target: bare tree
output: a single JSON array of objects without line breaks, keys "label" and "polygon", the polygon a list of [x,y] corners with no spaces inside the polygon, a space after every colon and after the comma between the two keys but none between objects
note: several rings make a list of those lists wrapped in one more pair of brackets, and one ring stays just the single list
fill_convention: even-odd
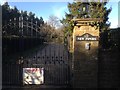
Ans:
[{"label": "bare tree", "polygon": [[57,16],[51,15],[49,17],[48,24],[52,27],[56,29],[56,28],[60,27],[61,24],[59,18]]}]

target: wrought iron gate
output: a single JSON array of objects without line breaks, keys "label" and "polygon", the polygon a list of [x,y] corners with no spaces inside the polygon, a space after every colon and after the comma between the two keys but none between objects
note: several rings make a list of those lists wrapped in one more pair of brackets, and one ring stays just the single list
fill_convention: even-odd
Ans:
[{"label": "wrought iron gate", "polygon": [[68,55],[69,57],[69,52],[68,52],[63,44],[48,44],[47,46],[40,50],[37,50],[35,55],[31,56],[34,58],[28,57],[27,56],[24,60],[24,63],[23,68],[44,68],[44,84],[47,85],[68,85],[70,81],[70,63],[69,59]]},{"label": "wrought iron gate", "polygon": [[70,83],[70,64],[69,53],[67,49],[65,48],[64,44],[46,44],[45,46],[37,49],[35,51],[29,52],[21,58],[20,57],[20,61],[18,58],[14,60],[10,60],[13,61],[8,63],[3,62],[5,63],[3,67],[3,84],[6,85],[19,85],[23,84],[23,68],[43,68],[44,70],[44,85],[69,85]]}]

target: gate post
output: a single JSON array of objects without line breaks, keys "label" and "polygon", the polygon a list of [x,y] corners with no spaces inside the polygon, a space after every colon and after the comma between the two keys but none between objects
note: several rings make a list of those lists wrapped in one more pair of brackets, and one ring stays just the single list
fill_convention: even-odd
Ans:
[{"label": "gate post", "polygon": [[[99,40],[99,24],[102,20],[98,18],[85,18],[87,19],[83,18],[85,19],[73,19],[74,23],[75,21],[73,32],[73,53],[74,51],[73,58],[73,88],[97,88],[98,78],[98,56]],[[96,24],[96,25],[94,24],[95,22]]]}]

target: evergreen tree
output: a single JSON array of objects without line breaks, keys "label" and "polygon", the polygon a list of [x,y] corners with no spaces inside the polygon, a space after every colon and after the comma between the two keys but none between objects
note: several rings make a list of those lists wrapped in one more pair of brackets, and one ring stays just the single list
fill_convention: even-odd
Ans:
[{"label": "evergreen tree", "polygon": [[[64,33],[66,38],[68,35],[72,35],[74,22],[71,21],[72,19],[77,18],[99,18],[103,19],[103,21],[100,25],[100,28],[101,32],[105,32],[103,31],[106,30],[109,28],[110,24],[111,23],[107,20],[109,19],[108,16],[112,9],[111,8],[107,9],[106,6],[107,2],[100,2],[101,1],[99,0],[99,2],[94,2],[90,0],[88,2],[88,0],[85,2],[78,2],[68,3],[68,7],[69,13],[66,13],[65,16],[66,17],[61,20],[61,24],[62,22],[65,28]],[[96,24],[96,23],[97,22],[93,23]]]}]

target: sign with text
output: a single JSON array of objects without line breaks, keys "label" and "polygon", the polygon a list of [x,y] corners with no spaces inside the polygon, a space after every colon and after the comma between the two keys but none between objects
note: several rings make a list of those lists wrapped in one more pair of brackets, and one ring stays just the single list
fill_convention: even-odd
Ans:
[{"label": "sign with text", "polygon": [[44,82],[44,74],[43,70],[45,69],[41,68],[23,68],[23,84],[43,84]]},{"label": "sign with text", "polygon": [[76,41],[98,41],[98,39],[99,41],[98,36],[92,36],[91,34],[87,33],[85,34],[84,34],[81,36],[76,36]]}]

